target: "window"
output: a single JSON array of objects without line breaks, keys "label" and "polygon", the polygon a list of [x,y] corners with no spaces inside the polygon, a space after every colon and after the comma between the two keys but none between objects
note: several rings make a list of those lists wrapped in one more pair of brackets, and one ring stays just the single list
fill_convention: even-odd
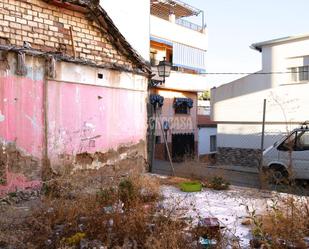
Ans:
[{"label": "window", "polygon": [[291,79],[294,83],[295,82],[309,81],[309,66],[301,66],[303,67],[298,67],[290,68],[291,75]]},{"label": "window", "polygon": [[309,67],[309,66],[305,66],[303,67],[299,67],[299,81],[308,81],[309,79],[308,75]]},{"label": "window", "polygon": [[216,139],[217,141],[217,136],[215,135],[211,135],[210,138],[210,152],[216,152],[217,148],[217,143]]},{"label": "window", "polygon": [[299,131],[301,132],[297,132],[297,138],[296,143],[295,150],[300,151],[309,150],[309,132],[307,131]]},{"label": "window", "polygon": [[186,103],[182,103],[175,107],[175,114],[189,114],[189,109]]},{"label": "window", "polygon": [[298,68],[291,68],[291,77],[293,82],[297,82],[298,81],[298,77],[297,72],[298,74]]},{"label": "window", "polygon": [[279,150],[284,151],[302,151],[309,150],[309,131],[297,131],[290,135],[278,148]]},{"label": "window", "polygon": [[286,139],[285,140],[278,148],[278,150],[282,151],[286,151],[293,150],[295,145],[295,142],[296,132],[293,133]]},{"label": "window", "polygon": [[190,114],[190,109],[193,108],[193,104],[194,104],[193,100],[189,98],[175,98],[174,103],[175,114]]}]

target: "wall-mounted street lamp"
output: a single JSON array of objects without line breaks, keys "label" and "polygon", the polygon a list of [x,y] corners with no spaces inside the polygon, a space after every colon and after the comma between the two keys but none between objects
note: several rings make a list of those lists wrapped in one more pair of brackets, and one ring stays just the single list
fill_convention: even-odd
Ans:
[{"label": "wall-mounted street lamp", "polygon": [[[172,65],[170,62],[166,61],[166,57],[164,57],[163,61],[160,61],[157,67],[157,69],[159,77],[163,78],[163,80],[151,80],[151,85],[154,86],[161,85],[165,83],[165,79],[170,76]],[[155,75],[156,74],[152,75],[155,76]]]},{"label": "wall-mounted street lamp", "polygon": [[163,61],[160,61],[157,67],[158,68],[158,72],[159,76],[163,78],[162,84],[163,83],[165,83],[165,78],[169,77],[171,72],[172,64],[170,62],[166,61],[166,57],[164,57]]}]

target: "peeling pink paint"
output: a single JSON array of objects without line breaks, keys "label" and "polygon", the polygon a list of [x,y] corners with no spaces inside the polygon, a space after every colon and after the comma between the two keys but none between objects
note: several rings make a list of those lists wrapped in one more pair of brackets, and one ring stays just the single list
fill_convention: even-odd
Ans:
[{"label": "peeling pink paint", "polygon": [[8,193],[13,192],[18,190],[35,189],[40,189],[42,185],[42,182],[37,180],[33,181],[28,181],[26,177],[21,174],[16,174],[8,172],[6,172],[7,182],[7,184],[5,185],[0,185],[0,196],[2,196]]},{"label": "peeling pink paint", "polygon": [[[146,139],[146,92],[89,85],[64,83],[52,81],[46,83],[48,87],[47,98],[47,114],[48,132],[47,136],[48,146],[48,155],[52,165],[63,154],[74,155],[84,152],[94,153],[98,151],[104,152],[110,149],[115,149],[122,145],[134,144]],[[44,81],[23,77],[7,76],[0,78],[0,112],[4,119],[0,124],[0,138],[7,142],[15,142],[17,148],[38,159],[42,159],[44,148],[44,112],[43,91]],[[0,195],[17,189],[36,188],[41,186],[41,181],[28,181],[25,175],[6,172],[7,185],[0,187]]]},{"label": "peeling pink paint", "polygon": [[9,142],[15,142],[17,147],[18,147],[37,158],[41,158],[43,141],[43,97],[43,81],[39,80],[34,80],[24,77],[15,77],[12,76],[8,77],[4,77],[0,78],[0,109],[1,113],[4,117],[4,121],[0,122],[0,137]]},{"label": "peeling pink paint", "polygon": [[86,151],[92,153],[98,151],[102,151],[117,147],[123,144],[134,143],[138,143],[141,139],[145,140],[146,128],[146,97],[144,92],[121,89],[117,89],[88,85],[53,82],[48,82],[48,88],[49,108],[48,112],[49,136],[49,154],[51,157],[64,152],[72,155]]}]

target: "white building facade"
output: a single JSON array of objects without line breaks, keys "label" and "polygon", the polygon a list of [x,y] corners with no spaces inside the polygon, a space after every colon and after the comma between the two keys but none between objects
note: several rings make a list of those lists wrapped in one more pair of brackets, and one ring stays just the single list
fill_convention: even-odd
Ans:
[{"label": "white building facade", "polygon": [[[206,70],[206,54],[208,46],[208,35],[203,11],[178,0],[150,0],[150,60],[153,72],[157,74],[153,78],[154,82],[162,80],[157,73],[157,66],[159,62],[165,60],[172,64],[172,69],[170,77],[166,78],[164,83],[157,84],[151,91],[152,94],[164,97],[164,104],[160,116],[169,122],[170,128],[166,135],[167,140],[173,159],[182,158],[187,154],[198,156],[198,138],[197,113],[197,105],[198,99],[197,93],[207,89],[206,79],[204,73]],[[162,132],[157,128],[156,135],[156,159],[166,159],[165,146]]]},{"label": "white building facade", "polygon": [[230,164],[246,166],[257,166],[260,158],[261,146],[263,111],[263,103],[266,98],[266,114],[265,137],[264,149],[271,145],[295,127],[309,119],[309,100],[308,96],[309,88],[309,34],[305,35],[289,37],[253,44],[252,48],[262,53],[262,69],[258,72],[213,89],[211,94],[212,98],[212,119],[218,123],[218,162],[224,164]]}]

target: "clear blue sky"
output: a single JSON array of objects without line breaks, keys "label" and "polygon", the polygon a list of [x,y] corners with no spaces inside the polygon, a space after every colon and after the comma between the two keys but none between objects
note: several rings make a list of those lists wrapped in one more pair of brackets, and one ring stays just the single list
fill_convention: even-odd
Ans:
[{"label": "clear blue sky", "polygon": [[[257,1],[249,0],[182,0],[189,4],[199,8],[205,11],[209,37],[209,43],[207,59],[207,72],[254,72],[261,69],[261,54],[258,52],[249,48],[252,43],[283,37],[305,33],[309,33],[309,0],[261,0]],[[220,85],[235,79],[235,76],[208,76],[208,82],[212,85]]]}]

